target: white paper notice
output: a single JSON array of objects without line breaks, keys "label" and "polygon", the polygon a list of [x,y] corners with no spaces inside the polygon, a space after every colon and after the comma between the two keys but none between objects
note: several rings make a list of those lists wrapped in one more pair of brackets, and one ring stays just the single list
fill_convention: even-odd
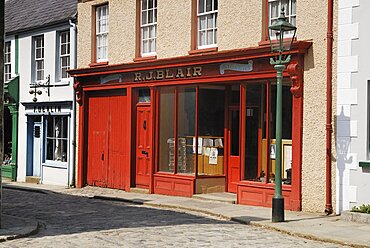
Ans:
[{"label": "white paper notice", "polygon": [[217,162],[218,152],[217,148],[211,148],[210,151],[209,160],[209,164],[217,165]]},{"label": "white paper notice", "polygon": [[[198,154],[202,154],[203,140],[202,138],[198,138]],[[196,140],[194,136],[193,138],[193,152],[195,155],[196,151]]]}]

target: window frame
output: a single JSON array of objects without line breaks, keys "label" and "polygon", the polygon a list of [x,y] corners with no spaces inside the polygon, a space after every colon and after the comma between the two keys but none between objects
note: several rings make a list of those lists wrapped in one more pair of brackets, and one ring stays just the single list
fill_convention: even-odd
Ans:
[{"label": "window frame", "polygon": [[[268,28],[272,23],[272,19],[270,18],[271,12],[271,6],[273,6],[269,3],[277,2],[279,3],[278,6],[278,16],[273,18],[275,20],[277,20],[280,14],[281,7],[282,3],[282,0],[266,0],[266,17],[265,40],[268,40],[269,33],[269,29]],[[292,2],[295,1],[295,5],[297,6],[297,0],[286,0],[288,1],[289,15],[286,14],[287,13],[285,9],[285,15],[287,18],[288,16],[288,22],[291,23],[292,23],[292,18],[298,19],[297,18],[297,14],[296,9],[294,14],[292,14]],[[293,32],[287,34],[286,38],[290,38],[293,36]]]},{"label": "window frame", "polygon": [[[67,77],[63,77],[63,68],[65,68],[65,70],[69,70],[71,65],[71,42],[70,38],[71,38],[70,32],[69,30],[66,30],[58,32],[58,41],[57,45],[58,47],[57,70],[56,74],[57,76],[57,80],[55,81],[65,81],[69,79],[68,73],[67,72]],[[67,45],[66,49],[67,53],[66,54],[62,54],[62,45]],[[63,58],[68,58],[68,64],[67,66],[63,66]],[[62,36],[63,34],[67,34],[67,39],[65,43],[62,42]]]},{"label": "window frame", "polygon": [[[44,162],[46,166],[57,166],[66,167],[69,162],[69,128],[70,128],[69,124],[70,120],[69,115],[51,115],[53,116],[48,116],[49,118],[45,118],[45,141],[44,139],[45,149],[44,148],[45,155],[44,153],[45,162]],[[59,160],[55,160],[54,155],[56,154],[53,154],[53,159],[48,159],[48,140],[52,140],[53,151],[55,151],[55,148],[56,140],[60,140],[62,145],[63,141],[66,141],[66,153],[65,155],[66,161]],[[65,120],[64,122],[62,121],[61,126],[61,135],[66,137],[54,137],[55,135],[55,119],[60,117],[60,121],[61,120]],[[48,130],[48,126],[50,122],[49,117],[51,119],[52,125],[53,135],[49,136]],[[64,135],[64,130],[63,125],[66,125],[66,132]],[[61,150],[63,150],[62,147]]]},{"label": "window frame", "polygon": [[[103,63],[103,64],[108,62],[109,46],[109,3],[105,3],[100,5],[94,6],[93,13],[93,43],[93,50],[92,48],[93,54],[93,62],[99,64]],[[98,24],[99,20],[98,17],[98,13],[102,8],[106,8],[106,25],[107,27],[105,32],[102,32],[98,33]],[[98,37],[106,35],[106,51],[105,58],[99,58],[99,57]]]},{"label": "window frame", "polygon": [[9,81],[12,77],[12,69],[11,48],[11,41],[7,41],[9,42],[5,42],[4,47],[4,81]]},{"label": "window frame", "polygon": [[[158,32],[157,25],[157,0],[152,0],[147,0],[147,7],[144,11],[143,6],[143,0],[139,0],[139,30],[138,29],[139,35],[139,53],[140,57],[148,57],[155,56],[157,55],[157,51],[156,47],[157,43],[157,30]],[[149,52],[144,53],[144,40],[148,41],[150,43],[150,40],[154,40],[154,51],[150,51],[150,44],[149,46]],[[147,16],[148,22],[145,24],[143,24],[143,11],[147,12]],[[144,39],[144,30],[145,28],[149,28],[149,37],[146,39]],[[148,15],[150,11],[153,11],[153,22],[149,23],[149,15]],[[154,37],[150,37],[150,30],[152,26],[155,30],[154,33],[155,31]],[[150,4],[148,3],[151,1],[153,2],[152,8],[149,8]]]},{"label": "window frame", "polygon": [[[33,76],[34,82],[40,82],[44,80],[45,80],[45,42],[44,35],[33,36],[33,63]],[[41,45],[42,46],[38,47],[37,44],[38,39],[41,39]],[[42,50],[41,51],[41,57],[38,57],[37,52],[38,49]],[[39,79],[38,77],[38,73],[39,71],[42,72],[42,78]],[[41,61],[42,63],[42,69],[38,69],[38,65]]]},{"label": "window frame", "polygon": [[[204,0],[204,8],[205,8],[204,12],[200,13],[199,12],[199,4],[200,0],[195,0],[195,14],[194,12],[195,19],[195,25],[194,30],[195,28],[194,37],[195,35],[194,44],[194,48],[199,50],[204,49],[208,49],[217,48],[218,44],[217,43],[217,33],[218,29],[217,25],[218,11],[218,0],[209,0],[212,1],[212,10],[210,11],[206,11],[206,6],[207,0]],[[211,44],[200,45],[200,32],[210,32],[208,31],[212,30],[213,36],[213,43]],[[200,29],[200,18],[203,16],[209,16],[212,15],[213,19],[213,24],[212,28]],[[217,1],[217,9],[215,9],[215,1]]]}]

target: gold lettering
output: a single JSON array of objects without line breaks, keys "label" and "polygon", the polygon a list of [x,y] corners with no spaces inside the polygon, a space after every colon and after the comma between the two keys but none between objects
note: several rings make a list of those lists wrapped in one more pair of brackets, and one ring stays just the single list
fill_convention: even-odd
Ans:
[{"label": "gold lettering", "polygon": [[137,81],[141,81],[141,73],[135,73],[135,77],[134,81],[137,82]]},{"label": "gold lettering", "polygon": [[156,78],[159,80],[164,78],[164,71],[158,71],[156,72],[157,74]]},{"label": "gold lettering", "polygon": [[193,75],[194,77],[199,76],[203,75],[202,74],[202,67],[198,66],[200,67],[194,67],[193,70]]},{"label": "gold lettering", "polygon": [[151,71],[150,70],[149,75],[148,77],[147,75],[145,79],[148,80],[152,80],[153,78],[153,71]]},{"label": "gold lettering", "polygon": [[166,69],[166,73],[165,78],[168,79],[174,78],[173,72],[172,74],[169,69]]},{"label": "gold lettering", "polygon": [[184,73],[183,73],[182,69],[178,69],[177,71],[176,78],[181,78],[185,77]]},{"label": "gold lettering", "polygon": [[192,76],[191,73],[191,68],[189,67],[187,68],[186,69],[187,72],[186,77],[191,77]]}]

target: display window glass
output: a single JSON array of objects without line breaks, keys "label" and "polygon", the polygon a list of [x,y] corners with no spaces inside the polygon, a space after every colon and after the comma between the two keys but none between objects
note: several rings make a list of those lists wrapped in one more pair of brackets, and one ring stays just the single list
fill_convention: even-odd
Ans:
[{"label": "display window glass", "polygon": [[[276,134],[275,130],[276,124],[276,84],[272,84],[270,88],[265,84],[250,84],[246,86],[245,141],[245,160],[244,179],[259,182],[274,182],[275,176],[275,159],[276,149],[275,140]],[[283,85],[283,99],[282,122],[282,175],[284,184],[291,184],[292,145],[292,96],[289,85]],[[266,114],[269,109],[269,116]],[[269,94],[270,98],[266,99]]]},{"label": "display window glass", "polygon": [[175,156],[174,124],[175,110],[174,106],[175,96],[175,88],[171,87],[172,88],[160,88],[159,99],[159,171],[166,172],[174,172]]},{"label": "display window glass", "polygon": [[177,91],[178,96],[177,111],[178,115],[177,119],[177,134],[178,138],[177,149],[177,173],[193,174],[195,167],[195,149],[193,149],[193,141],[196,135],[195,132],[196,106],[196,89],[195,85],[190,87],[179,87]]},{"label": "display window glass", "polygon": [[68,140],[68,120],[67,116],[48,116],[46,119],[47,123],[46,146],[47,146],[46,155],[46,160],[56,161],[63,162],[67,162]]}]

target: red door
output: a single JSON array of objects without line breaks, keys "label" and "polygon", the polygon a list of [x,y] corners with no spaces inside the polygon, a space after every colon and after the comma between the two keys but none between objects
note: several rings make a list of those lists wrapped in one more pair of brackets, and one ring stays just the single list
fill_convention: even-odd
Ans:
[{"label": "red door", "polygon": [[240,180],[240,164],[239,133],[239,126],[240,114],[239,107],[230,107],[228,113],[229,117],[228,140],[228,192],[236,193],[237,189],[237,184]]},{"label": "red door", "polygon": [[87,184],[102,187],[124,189],[126,172],[129,165],[129,146],[130,148],[129,136],[128,105],[127,96],[121,92],[111,92],[104,96],[89,96],[88,107],[88,124],[87,167]]},{"label": "red door", "polygon": [[89,125],[88,132],[88,157],[87,161],[88,165],[87,181],[88,185],[103,187],[107,187],[108,165],[108,121],[109,112],[106,110],[109,109],[109,101],[102,97],[91,97],[89,100],[89,114],[88,121]]},{"label": "red door", "polygon": [[136,123],[137,127],[136,128],[136,186],[143,188],[148,188],[150,180],[151,158],[151,118],[150,105],[137,105]]}]

